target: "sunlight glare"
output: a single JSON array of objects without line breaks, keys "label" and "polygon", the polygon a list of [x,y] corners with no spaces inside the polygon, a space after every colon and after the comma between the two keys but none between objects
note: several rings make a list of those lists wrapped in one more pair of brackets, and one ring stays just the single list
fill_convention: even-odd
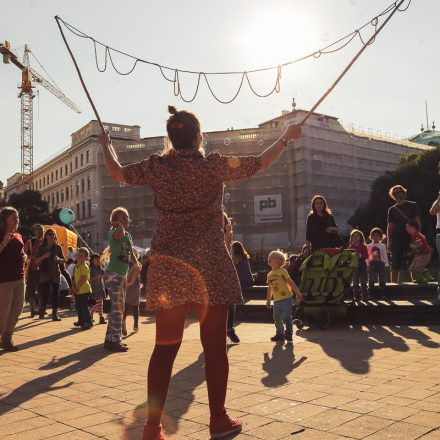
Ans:
[{"label": "sunlight glare", "polygon": [[302,11],[296,10],[293,6],[279,5],[279,7],[268,6],[267,8],[258,8],[249,13],[246,21],[241,28],[236,38],[236,42],[239,46],[240,51],[248,61],[255,62],[258,66],[281,63],[294,59],[316,49],[311,46],[311,38],[313,34],[313,27],[312,22],[308,16]]}]

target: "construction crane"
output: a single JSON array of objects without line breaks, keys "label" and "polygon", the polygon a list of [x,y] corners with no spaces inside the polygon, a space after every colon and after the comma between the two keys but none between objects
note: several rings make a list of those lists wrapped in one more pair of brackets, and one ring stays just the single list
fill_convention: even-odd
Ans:
[{"label": "construction crane", "polygon": [[21,175],[20,192],[27,188],[31,189],[33,186],[33,99],[35,96],[33,92],[34,87],[34,83],[40,84],[55,96],[76,112],[81,113],[80,109],[54,84],[50,82],[30,66],[29,53],[32,53],[27,44],[24,47],[24,53],[22,63],[18,58],[11,50],[9,41],[5,41],[5,43],[0,43],[0,52],[3,56],[3,63],[7,64],[11,63],[18,67],[22,73],[22,79],[18,96],[21,100]]}]

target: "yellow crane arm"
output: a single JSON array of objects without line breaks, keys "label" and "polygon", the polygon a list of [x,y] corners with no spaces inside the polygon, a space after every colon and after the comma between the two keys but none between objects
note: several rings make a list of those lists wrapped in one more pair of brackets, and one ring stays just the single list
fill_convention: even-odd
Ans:
[{"label": "yellow crane arm", "polygon": [[37,72],[32,68],[28,67],[34,81],[40,84],[53,94],[55,96],[76,112],[81,114],[81,111],[76,104],[72,101],[59,89],[45,79]]}]

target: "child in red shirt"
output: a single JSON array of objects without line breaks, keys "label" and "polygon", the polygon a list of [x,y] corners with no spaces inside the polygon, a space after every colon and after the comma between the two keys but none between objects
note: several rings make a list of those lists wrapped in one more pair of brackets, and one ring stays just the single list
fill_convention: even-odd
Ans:
[{"label": "child in red shirt", "polygon": [[364,235],[361,231],[357,229],[353,229],[350,234],[349,249],[355,250],[359,257],[359,267],[353,271],[353,285],[354,297],[355,301],[359,301],[361,299],[367,302],[368,298],[367,279],[367,274],[368,274],[366,261],[368,258],[368,249],[365,243],[365,239]]},{"label": "child in red shirt", "polygon": [[433,280],[433,279],[426,267],[430,261],[431,255],[428,243],[425,236],[420,233],[420,226],[418,222],[414,220],[409,220],[406,225],[406,230],[411,236],[410,250],[406,255],[414,257],[410,266],[412,281],[423,284]]}]

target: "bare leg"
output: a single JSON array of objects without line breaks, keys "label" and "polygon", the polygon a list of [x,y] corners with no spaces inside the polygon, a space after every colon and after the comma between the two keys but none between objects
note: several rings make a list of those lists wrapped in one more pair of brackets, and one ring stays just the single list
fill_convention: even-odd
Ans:
[{"label": "bare leg", "polygon": [[148,415],[147,424],[151,426],[157,426],[161,423],[161,419],[167,396],[174,361],[181,344],[187,310],[187,306],[179,306],[172,309],[156,311],[156,336],[155,347],[151,356],[148,371]]}]

